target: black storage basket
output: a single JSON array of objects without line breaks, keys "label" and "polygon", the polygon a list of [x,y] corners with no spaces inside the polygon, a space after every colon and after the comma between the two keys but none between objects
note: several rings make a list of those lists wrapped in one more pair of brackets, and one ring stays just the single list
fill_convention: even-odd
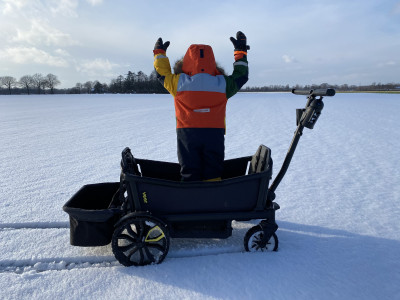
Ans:
[{"label": "black storage basket", "polygon": [[101,183],[85,185],[63,206],[63,210],[69,214],[70,220],[70,244],[76,246],[100,246],[110,244],[115,222],[118,221],[120,209],[116,208],[109,208],[113,198],[118,192],[120,184],[119,182],[113,182],[111,183]]}]

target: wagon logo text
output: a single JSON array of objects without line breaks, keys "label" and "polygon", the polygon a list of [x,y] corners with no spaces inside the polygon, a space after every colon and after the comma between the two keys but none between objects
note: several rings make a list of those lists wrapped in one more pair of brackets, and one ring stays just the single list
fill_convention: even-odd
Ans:
[{"label": "wagon logo text", "polygon": [[143,199],[144,203],[146,203],[147,205],[148,201],[146,192],[143,192],[142,195],[143,195]]}]

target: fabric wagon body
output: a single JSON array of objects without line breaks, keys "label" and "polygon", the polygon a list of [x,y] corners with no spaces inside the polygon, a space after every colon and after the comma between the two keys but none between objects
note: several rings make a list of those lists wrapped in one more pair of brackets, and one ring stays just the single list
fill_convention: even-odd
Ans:
[{"label": "fabric wagon body", "polygon": [[[258,166],[260,150],[254,155],[224,161],[224,172],[221,181],[211,182],[180,182],[180,164],[142,159],[134,159],[140,173],[122,171],[120,182],[90,184],[84,186],[64,205],[64,209],[70,216],[71,244],[77,246],[98,246],[108,244],[111,240],[113,230],[115,225],[135,215],[150,214],[168,225],[171,237],[200,238],[228,238],[232,233],[231,220],[244,221],[254,219],[268,219],[275,223],[275,212],[276,208],[267,203],[268,184],[272,174],[272,161],[269,148],[264,147],[268,150],[263,158],[264,162],[262,167]],[[123,197],[126,204],[124,208],[113,205],[119,198]]]}]

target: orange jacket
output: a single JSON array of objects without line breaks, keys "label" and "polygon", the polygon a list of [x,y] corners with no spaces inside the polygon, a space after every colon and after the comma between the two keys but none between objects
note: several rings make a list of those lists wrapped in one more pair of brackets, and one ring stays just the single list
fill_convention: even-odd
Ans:
[{"label": "orange jacket", "polygon": [[177,123],[177,128],[225,128],[225,115],[227,99],[235,94],[247,80],[248,74],[247,60],[242,54],[242,58],[234,64],[234,73],[230,76],[224,76],[217,70],[214,55],[211,46],[195,44],[190,46],[184,57],[182,69],[183,73],[179,74],[172,74],[168,58],[165,55],[165,51],[159,50],[154,50],[155,58],[154,65],[159,79],[167,90],[174,96],[175,102],[175,108]]}]

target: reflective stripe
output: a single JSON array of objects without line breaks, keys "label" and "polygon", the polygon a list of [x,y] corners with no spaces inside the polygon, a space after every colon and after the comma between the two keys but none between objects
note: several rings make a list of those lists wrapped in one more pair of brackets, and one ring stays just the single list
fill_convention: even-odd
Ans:
[{"label": "reflective stripe", "polygon": [[209,74],[205,73],[199,73],[193,76],[190,76],[184,73],[183,72],[179,78],[177,92],[188,91],[200,91],[211,92],[226,93],[226,82],[224,76],[222,75],[213,76]]},{"label": "reflective stripe", "polygon": [[202,113],[206,113],[210,112],[210,108],[205,108],[201,109],[195,109],[192,111]]},{"label": "reflective stripe", "polygon": [[248,63],[243,61],[238,61],[234,63],[233,66],[242,65],[247,67],[248,65]]},{"label": "reflective stripe", "polygon": [[167,56],[160,54],[161,55],[156,55],[154,58],[154,59],[167,58]]}]

